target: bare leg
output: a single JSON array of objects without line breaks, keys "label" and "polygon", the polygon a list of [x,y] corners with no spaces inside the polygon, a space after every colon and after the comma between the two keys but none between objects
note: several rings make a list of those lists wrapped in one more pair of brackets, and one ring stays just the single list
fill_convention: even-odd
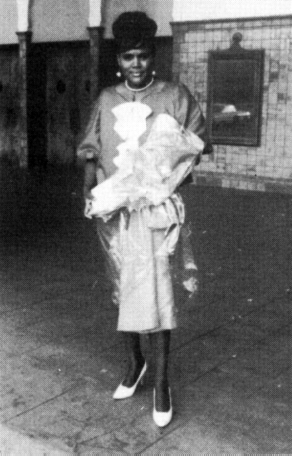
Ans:
[{"label": "bare leg", "polygon": [[136,382],[143,367],[145,363],[145,360],[142,354],[140,344],[140,337],[138,333],[130,332],[124,332],[123,336],[128,356],[128,369],[125,378],[122,383],[122,385],[128,387],[132,387]]},{"label": "bare leg", "polygon": [[150,334],[151,347],[155,350],[155,386],[156,398],[155,403],[157,411],[166,412],[170,409],[169,387],[167,374],[170,342],[170,330],[167,330],[159,332]]}]

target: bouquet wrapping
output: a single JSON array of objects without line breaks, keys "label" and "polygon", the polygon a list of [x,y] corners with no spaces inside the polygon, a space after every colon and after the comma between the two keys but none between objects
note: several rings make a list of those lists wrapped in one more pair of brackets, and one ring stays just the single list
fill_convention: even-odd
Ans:
[{"label": "bouquet wrapping", "polygon": [[198,155],[203,151],[204,143],[198,136],[191,132],[182,128],[176,120],[167,114],[159,114],[155,120],[144,144],[140,148],[137,141],[127,141],[118,146],[119,154],[114,161],[118,170],[109,178],[91,190],[93,198],[87,206],[86,217],[100,217],[107,220],[121,208],[126,208],[131,212],[145,207],[158,206],[165,202],[193,169]]}]

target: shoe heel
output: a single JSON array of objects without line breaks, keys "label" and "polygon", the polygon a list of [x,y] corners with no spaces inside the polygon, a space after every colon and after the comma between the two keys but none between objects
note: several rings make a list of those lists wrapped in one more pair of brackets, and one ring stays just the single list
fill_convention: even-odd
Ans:
[{"label": "shoe heel", "polygon": [[121,384],[119,386],[116,390],[113,396],[114,399],[124,399],[130,397],[134,394],[138,384],[143,384],[144,378],[145,373],[147,369],[147,363],[145,362],[144,366],[141,371],[140,375],[135,384],[131,387],[126,387]]}]

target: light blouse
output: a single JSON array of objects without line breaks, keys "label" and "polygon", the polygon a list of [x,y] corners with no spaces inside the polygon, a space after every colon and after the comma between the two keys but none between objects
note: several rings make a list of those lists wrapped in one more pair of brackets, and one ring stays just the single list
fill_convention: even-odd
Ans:
[{"label": "light blouse", "polygon": [[[133,101],[133,93],[127,89],[123,83],[118,85],[104,89],[94,104],[91,112],[90,119],[84,137],[79,146],[77,153],[79,157],[87,159],[96,158],[98,167],[102,168],[105,178],[110,176],[118,169],[113,160],[119,155],[118,147],[123,141],[120,134],[115,128],[117,121],[115,113],[119,105]],[[199,104],[184,85],[155,80],[154,84],[144,91],[142,96],[138,102],[150,107],[149,112],[146,116],[146,129],[139,137],[139,144],[142,145],[145,141],[154,121],[158,114],[165,113],[175,118],[179,124],[197,134],[198,136],[203,137],[205,129],[205,122]],[[136,129],[137,125],[128,125],[128,128]],[[127,118],[123,120],[127,123]]]}]

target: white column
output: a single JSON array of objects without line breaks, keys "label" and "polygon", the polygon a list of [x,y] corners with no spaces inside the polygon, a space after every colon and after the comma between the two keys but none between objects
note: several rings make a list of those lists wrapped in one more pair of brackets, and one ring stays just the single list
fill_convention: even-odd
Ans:
[{"label": "white column", "polygon": [[101,14],[102,0],[89,0],[89,27],[99,27],[101,24],[102,19]]},{"label": "white column", "polygon": [[17,1],[18,21],[18,32],[24,32],[28,31],[29,27],[29,6],[30,0],[15,0]]}]

